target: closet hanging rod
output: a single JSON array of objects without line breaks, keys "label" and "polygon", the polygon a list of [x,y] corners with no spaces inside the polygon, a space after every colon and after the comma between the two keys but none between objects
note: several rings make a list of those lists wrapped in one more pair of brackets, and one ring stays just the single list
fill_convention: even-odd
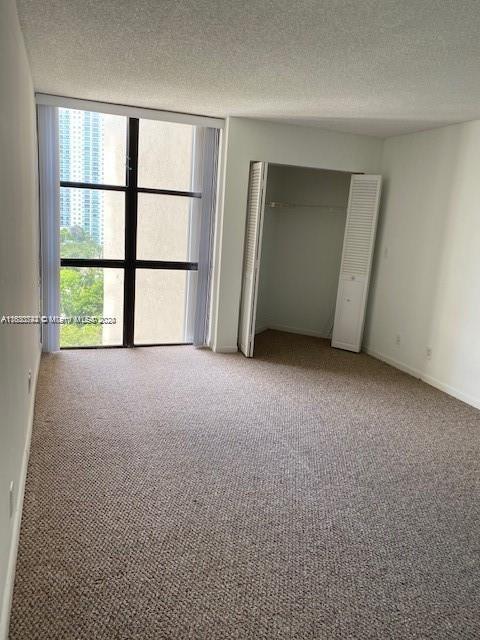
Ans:
[{"label": "closet hanging rod", "polygon": [[272,208],[320,208],[325,209],[342,211],[346,211],[346,207],[335,205],[330,205],[307,203],[303,204],[299,203],[293,203],[276,201],[266,202],[266,206]]}]

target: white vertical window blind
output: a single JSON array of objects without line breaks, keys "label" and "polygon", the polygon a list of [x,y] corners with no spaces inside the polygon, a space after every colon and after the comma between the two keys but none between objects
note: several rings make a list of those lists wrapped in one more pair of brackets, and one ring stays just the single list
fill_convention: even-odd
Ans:
[{"label": "white vertical window blind", "polygon": [[199,228],[195,232],[198,236],[198,264],[196,294],[193,333],[193,344],[199,348],[207,345],[209,322],[210,296],[212,271],[214,222],[216,205],[217,171],[218,164],[219,130],[212,128],[203,128],[202,142],[199,146],[202,170],[202,191],[201,212]]},{"label": "white vertical window blind", "polygon": [[332,346],[356,352],[360,351],[362,340],[365,315],[377,222],[381,185],[381,175],[353,175],[351,181],[340,273],[332,341]]},{"label": "white vertical window blind", "polygon": [[[60,241],[59,232],[60,228],[59,179],[58,109],[53,106],[37,105],[39,164],[41,258],[42,310],[42,315],[48,317],[60,315],[60,287],[59,283],[60,263]],[[42,349],[46,352],[59,351],[59,325],[51,322],[42,325]]]}]

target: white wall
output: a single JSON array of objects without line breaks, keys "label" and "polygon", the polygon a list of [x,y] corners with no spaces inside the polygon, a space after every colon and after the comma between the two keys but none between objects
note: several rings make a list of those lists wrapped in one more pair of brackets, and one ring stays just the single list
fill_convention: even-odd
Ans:
[{"label": "white wall", "polygon": [[212,327],[213,349],[217,351],[236,350],[242,267],[249,165],[252,160],[262,160],[275,163],[354,172],[378,172],[382,145],[382,141],[377,138],[327,131],[320,128],[288,125],[238,118],[228,118],[226,134],[224,183],[222,189],[222,201],[218,218],[217,229]]},{"label": "white wall", "polygon": [[364,344],[369,352],[480,408],[480,336],[478,332],[480,313],[480,288],[477,281],[480,270],[480,226],[478,184],[478,168],[480,164],[480,121],[471,122],[383,140],[326,131],[319,129],[235,118],[227,121],[223,191],[223,215],[219,216],[217,231],[216,276],[214,283],[212,346],[217,351],[236,350],[249,163],[253,160],[356,172],[383,173],[384,185]]},{"label": "white wall", "polygon": [[[39,306],[37,185],[35,111],[32,84],[26,55],[13,0],[3,0],[0,4],[0,215],[1,224],[0,245],[0,314],[38,314]],[[23,473],[25,466],[33,408],[33,398],[40,351],[38,326],[10,326],[3,324],[0,328],[0,601],[0,638],[5,637],[19,521]],[[12,518],[9,512],[9,484],[12,480],[15,486],[15,512]],[[27,375],[32,370],[32,391],[28,393]]]},{"label": "white wall", "polygon": [[266,208],[262,247],[257,315],[257,331],[268,327],[282,330],[327,337],[333,324],[351,173],[274,165],[270,165],[268,173],[267,201],[278,201],[286,203],[332,206],[332,209],[311,206],[305,207]]},{"label": "white wall", "polygon": [[[382,171],[385,178],[374,272],[367,319],[365,343],[370,352],[416,375],[458,397],[480,407],[480,189],[479,185],[480,149],[480,120],[419,133],[390,138],[384,144]],[[431,360],[427,358],[426,347],[432,350]],[[400,335],[400,344],[396,344],[396,336]]]}]

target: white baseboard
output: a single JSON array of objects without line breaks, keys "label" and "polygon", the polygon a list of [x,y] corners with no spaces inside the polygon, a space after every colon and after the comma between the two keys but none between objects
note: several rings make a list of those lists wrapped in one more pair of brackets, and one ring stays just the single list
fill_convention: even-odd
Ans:
[{"label": "white baseboard", "polygon": [[294,327],[286,325],[270,324],[259,330],[255,333],[269,329],[274,330],[290,333],[309,336],[313,337],[317,337],[327,339],[330,337],[326,335],[319,331],[314,331],[298,327]]},{"label": "white baseboard", "polygon": [[406,364],[367,347],[363,347],[363,351],[369,355],[390,365],[416,378],[422,379],[422,373],[421,371],[411,367]]},{"label": "white baseboard", "polygon": [[422,374],[422,380],[432,386],[464,402],[480,410],[480,399],[465,393],[456,388],[441,381],[427,374]]},{"label": "white baseboard", "polygon": [[21,524],[26,479],[30,450],[31,439],[33,424],[35,396],[40,362],[40,351],[37,357],[37,361],[32,372],[32,380],[27,429],[21,469],[19,478],[15,511],[13,515],[13,523],[6,577],[3,598],[1,605],[0,616],[0,640],[8,640],[10,615],[14,585],[16,564]]},{"label": "white baseboard", "polygon": [[256,327],[255,331],[255,335],[257,335],[264,332],[265,331],[269,329],[269,326],[265,325],[264,327],[263,325],[259,327]]},{"label": "white baseboard", "polygon": [[403,363],[372,349],[365,347],[364,349],[365,353],[390,365],[414,377],[419,379],[432,386],[480,410],[480,399],[465,393],[458,389],[433,377],[419,369],[413,368]]}]

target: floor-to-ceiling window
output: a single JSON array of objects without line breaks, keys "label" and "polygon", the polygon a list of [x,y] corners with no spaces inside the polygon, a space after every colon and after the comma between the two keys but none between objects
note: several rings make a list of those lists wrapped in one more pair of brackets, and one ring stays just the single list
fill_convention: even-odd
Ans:
[{"label": "floor-to-ceiling window", "polygon": [[60,312],[67,320],[60,328],[61,347],[106,346],[187,343],[192,342],[198,262],[202,189],[201,128],[191,125],[140,119],[80,110],[61,108],[59,114],[60,205]]}]

